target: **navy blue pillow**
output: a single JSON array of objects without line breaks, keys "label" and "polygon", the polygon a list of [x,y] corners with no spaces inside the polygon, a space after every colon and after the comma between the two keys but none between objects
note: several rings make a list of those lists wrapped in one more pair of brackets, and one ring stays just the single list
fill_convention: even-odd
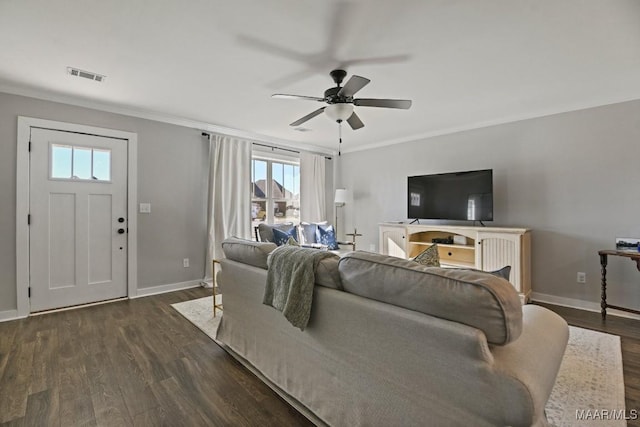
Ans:
[{"label": "navy blue pillow", "polygon": [[274,243],[278,246],[285,245],[288,241],[291,236],[297,243],[297,227],[295,226],[288,231],[284,231],[276,228],[273,228]]},{"label": "navy blue pillow", "polygon": [[316,232],[316,242],[327,246],[329,250],[338,250],[339,248],[337,243],[334,229],[332,225],[324,226],[326,225],[318,225]]}]

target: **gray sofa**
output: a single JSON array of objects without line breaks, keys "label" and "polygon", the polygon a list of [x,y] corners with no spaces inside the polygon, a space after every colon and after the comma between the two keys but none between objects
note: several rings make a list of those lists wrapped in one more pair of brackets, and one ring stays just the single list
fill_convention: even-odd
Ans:
[{"label": "gray sofa", "polygon": [[267,274],[267,256],[275,248],[274,244],[229,239],[222,244],[227,258],[222,260],[218,280],[223,296],[225,310],[216,336],[226,349],[316,424],[340,426],[485,426],[508,425],[512,426],[547,425],[544,408],[553,386],[568,339],[568,326],[564,320],[549,310],[533,305],[520,306],[518,295],[508,282],[489,273],[424,267],[407,260],[359,251],[323,260],[317,269],[311,318],[304,332],[290,325],[280,312],[262,303]]}]

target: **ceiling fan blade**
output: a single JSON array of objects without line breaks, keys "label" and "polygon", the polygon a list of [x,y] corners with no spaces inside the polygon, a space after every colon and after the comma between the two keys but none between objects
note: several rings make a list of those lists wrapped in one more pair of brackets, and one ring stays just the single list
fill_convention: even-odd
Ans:
[{"label": "ceiling fan blade", "polygon": [[354,111],[351,116],[347,119],[348,124],[350,125],[353,130],[356,130],[361,128],[365,126],[359,117]]},{"label": "ceiling fan blade", "polygon": [[376,107],[390,108],[403,109],[409,109],[412,104],[411,100],[382,99],[367,98],[362,98],[358,99],[354,99],[353,104],[357,106]]},{"label": "ceiling fan blade", "polygon": [[325,107],[322,107],[305,116],[294,122],[289,125],[292,126],[298,126],[316,116],[320,114],[324,111]]},{"label": "ceiling fan blade", "polygon": [[273,98],[288,99],[297,99],[310,100],[317,101],[321,102],[324,101],[324,98],[300,95],[282,94],[273,94],[272,96]]},{"label": "ceiling fan blade", "polygon": [[347,97],[351,97],[370,82],[370,80],[360,76],[352,75],[345,85],[341,88],[337,95]]}]

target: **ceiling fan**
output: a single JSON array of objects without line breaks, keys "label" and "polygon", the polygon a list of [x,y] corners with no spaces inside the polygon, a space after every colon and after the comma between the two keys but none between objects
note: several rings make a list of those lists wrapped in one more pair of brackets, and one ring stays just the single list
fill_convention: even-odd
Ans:
[{"label": "ceiling fan", "polygon": [[324,92],[324,97],[317,97],[297,95],[281,94],[275,94],[271,96],[276,98],[308,100],[327,103],[328,105],[318,109],[291,123],[290,126],[298,126],[315,117],[324,112],[332,120],[341,124],[345,119],[354,131],[365,126],[354,110],[354,106],[391,108],[400,109],[409,109],[413,101],[410,100],[364,98],[354,98],[355,94],[370,82],[370,80],[357,75],[352,75],[345,85],[341,86],[342,82],[347,74],[345,70],[337,69],[330,72],[330,75],[336,84],[336,87],[331,87]]}]

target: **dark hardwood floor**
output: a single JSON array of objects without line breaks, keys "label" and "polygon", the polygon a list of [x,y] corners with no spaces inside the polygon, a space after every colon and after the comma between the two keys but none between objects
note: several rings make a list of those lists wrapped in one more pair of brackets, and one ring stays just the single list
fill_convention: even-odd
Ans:
[{"label": "dark hardwood floor", "polygon": [[[118,426],[141,425],[191,426],[204,425],[298,426],[311,425],[308,421],[188,321],[169,306],[173,303],[207,296],[210,291],[198,288],[189,290],[32,317],[16,321],[0,323],[0,426]],[[640,409],[640,321],[610,316],[603,325],[599,314],[561,307],[545,305],[561,315],[572,325],[620,335],[622,339],[626,400],[627,409]],[[629,421],[629,426],[640,426],[639,421]]]},{"label": "dark hardwood floor", "polygon": [[22,320],[0,323],[0,425],[33,426],[199,426],[243,426],[302,426],[311,424],[204,334],[169,306],[173,303],[207,296],[211,291],[197,288],[189,290],[32,317]]}]

